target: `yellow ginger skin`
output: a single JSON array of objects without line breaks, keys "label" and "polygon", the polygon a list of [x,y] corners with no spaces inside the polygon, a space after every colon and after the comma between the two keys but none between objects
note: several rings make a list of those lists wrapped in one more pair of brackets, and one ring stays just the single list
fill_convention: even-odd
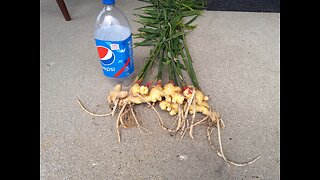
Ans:
[{"label": "yellow ginger skin", "polygon": [[170,102],[166,101],[162,101],[159,103],[159,107],[163,110],[167,110],[169,107],[170,109],[169,110],[171,110],[171,108]]},{"label": "yellow ginger skin", "polygon": [[[148,86],[140,86],[137,82],[130,88],[130,95],[128,91],[122,91],[122,88],[120,84],[116,85],[107,98],[109,103],[114,103],[120,99],[119,105],[124,104],[124,102],[131,104],[140,104],[146,102],[151,102],[155,103],[155,102],[159,101],[159,107],[163,110],[167,110],[171,116],[178,114],[178,107],[183,104],[185,99],[191,99],[192,95],[192,89],[188,88],[182,92],[180,87],[175,86],[171,83],[166,84],[163,89],[160,85],[153,86],[149,91]],[[195,108],[197,112],[203,113],[205,115],[210,115],[209,104],[206,102],[209,98],[200,91],[196,90],[194,97],[196,104]],[[193,114],[193,105],[191,105],[188,110],[190,114]],[[166,100],[162,100],[162,96],[166,98]],[[137,96],[140,95],[141,97]]]},{"label": "yellow ginger skin", "polygon": [[139,91],[141,95],[146,95],[149,91],[148,87],[144,86],[140,86],[140,90]]},{"label": "yellow ginger skin", "polygon": [[148,94],[143,98],[147,101],[150,102],[154,102],[161,101],[163,96],[164,96],[163,89],[160,85],[155,85],[157,86],[154,86],[150,89],[149,94]]},{"label": "yellow ginger skin", "polygon": [[[196,114],[198,112],[204,113],[202,114],[207,115],[209,116],[210,114],[210,110],[206,107],[202,105],[197,105],[195,106],[195,110]],[[192,104],[189,108],[189,113],[192,114],[193,114],[193,108],[194,108]]]},{"label": "yellow ginger skin", "polygon": [[175,86],[171,83],[169,83],[165,85],[163,89],[163,92],[165,96],[166,101],[170,102],[179,103],[177,104],[182,104],[184,100],[184,97],[182,93],[181,95],[181,88],[177,86]]},{"label": "yellow ginger skin", "polygon": [[201,91],[197,90],[196,91],[195,96],[196,102],[197,104],[202,105],[203,105],[203,102],[208,100],[210,98],[208,96],[204,96],[204,95]]},{"label": "yellow ginger skin", "polygon": [[[209,99],[209,97],[204,95],[200,90],[196,90],[195,95],[196,102],[201,104],[201,102],[206,101],[210,100]],[[193,87],[190,86],[184,90],[183,93],[183,94],[187,100],[191,99],[193,91]]]},{"label": "yellow ginger skin", "polygon": [[[197,90],[196,89],[194,97],[196,102],[195,112],[200,112],[204,114],[205,115],[210,115],[210,112],[208,103],[206,101],[210,100],[209,99],[209,97],[204,95],[201,91]],[[192,93],[193,89],[192,88],[194,87],[189,87],[183,91],[183,93],[186,99],[189,100],[192,98]],[[193,105],[191,105],[188,110],[190,114],[193,114]]]},{"label": "yellow ginger skin", "polygon": [[108,98],[107,96],[107,101],[110,103],[115,103],[117,100],[122,99],[127,97],[129,93],[127,92],[129,91],[122,91],[122,86],[119,84],[118,84],[113,88],[115,89],[110,92]]},{"label": "yellow ginger skin", "polygon": [[177,86],[175,86],[171,83],[169,83],[165,85],[163,89],[163,91],[166,95],[170,95],[174,92],[181,92],[181,88]]},{"label": "yellow ginger skin", "polygon": [[132,95],[137,96],[138,93],[139,95],[140,91],[140,85],[137,83],[136,83],[131,87],[130,92]]},{"label": "yellow ginger skin", "polygon": [[176,103],[171,103],[167,101],[162,101],[159,103],[159,107],[163,110],[166,110],[170,112],[168,113],[172,116],[177,114],[178,113],[178,109],[179,105]]},{"label": "yellow ginger skin", "polygon": [[146,102],[139,97],[137,96],[130,96],[127,98],[129,103],[136,104],[140,104],[144,102]]},{"label": "yellow ginger skin", "polygon": [[192,91],[194,91],[190,88],[192,87],[190,87],[186,88],[183,92],[183,94],[187,100],[191,99],[192,95]]},{"label": "yellow ginger skin", "polygon": [[209,104],[205,101],[204,101],[200,104],[197,105],[201,105],[205,107],[209,108]]},{"label": "yellow ginger skin", "polygon": [[179,105],[176,103],[171,103],[171,107],[170,105],[171,109],[169,113],[171,116],[176,115],[178,113],[178,109]]},{"label": "yellow ginger skin", "polygon": [[[137,83],[136,83],[131,87],[130,91],[133,96],[137,96],[139,93],[143,97],[145,101],[151,102],[155,102],[160,101],[162,100],[162,96],[164,95],[162,91],[164,89],[159,85],[153,86],[149,91],[148,87],[144,86],[141,86]],[[135,101],[134,102],[138,102],[139,104],[143,102],[142,99],[138,98],[133,98],[131,99]]]},{"label": "yellow ginger skin", "polygon": [[179,105],[183,104],[184,99],[185,99],[183,95],[179,93],[174,93],[170,96],[172,96],[172,102],[174,103],[181,104]]}]

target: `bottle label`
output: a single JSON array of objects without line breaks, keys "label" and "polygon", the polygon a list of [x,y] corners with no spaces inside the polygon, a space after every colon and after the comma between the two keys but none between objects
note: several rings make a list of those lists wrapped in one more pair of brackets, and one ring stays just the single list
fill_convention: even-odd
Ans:
[{"label": "bottle label", "polygon": [[96,39],[95,40],[97,49],[104,75],[108,77],[115,78],[124,78],[130,75],[134,70],[134,64],[132,48],[132,36],[131,34],[128,38],[122,41],[107,41]]}]

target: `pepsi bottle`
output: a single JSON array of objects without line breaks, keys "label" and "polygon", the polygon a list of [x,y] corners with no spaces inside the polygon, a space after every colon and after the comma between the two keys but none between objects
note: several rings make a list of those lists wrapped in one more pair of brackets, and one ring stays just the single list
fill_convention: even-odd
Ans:
[{"label": "pepsi bottle", "polygon": [[126,17],[115,5],[115,0],[101,0],[104,6],[98,15],[96,20],[95,29],[95,38],[96,46],[98,53],[99,59],[104,75],[110,78],[124,79],[133,73],[134,69],[134,63],[132,47],[132,37],[130,25]]}]

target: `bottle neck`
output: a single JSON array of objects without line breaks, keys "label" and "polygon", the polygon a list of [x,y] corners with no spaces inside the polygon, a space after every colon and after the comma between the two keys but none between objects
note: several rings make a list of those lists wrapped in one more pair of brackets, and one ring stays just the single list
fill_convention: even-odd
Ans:
[{"label": "bottle neck", "polygon": [[114,4],[107,4],[109,5],[105,4],[104,6],[104,10],[109,11],[110,11],[114,8],[115,8]]}]

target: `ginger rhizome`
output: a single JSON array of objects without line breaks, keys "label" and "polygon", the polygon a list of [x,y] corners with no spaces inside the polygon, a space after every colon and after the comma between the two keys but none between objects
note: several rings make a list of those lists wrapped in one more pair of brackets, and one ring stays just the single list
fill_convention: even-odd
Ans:
[{"label": "ginger rhizome", "polygon": [[[193,65],[194,62],[189,51],[186,35],[197,26],[192,24],[203,12],[205,2],[199,0],[163,0],[160,4],[158,0],[142,0],[149,5],[139,8],[142,14],[135,14],[138,18],[137,22],[143,25],[137,29],[138,33],[132,36],[137,39],[142,39],[142,41],[135,43],[135,47],[143,46],[147,46],[151,47],[148,56],[129,89],[125,90],[119,84],[114,87],[107,96],[107,101],[112,108],[112,112],[107,114],[96,114],[89,111],[83,107],[82,103],[78,101],[79,105],[89,114],[100,117],[117,115],[116,124],[116,128],[119,142],[121,141],[120,132],[120,127],[127,128],[132,127],[136,127],[144,134],[150,134],[150,131],[142,126],[135,112],[134,106],[146,104],[155,111],[158,117],[158,125],[163,129],[171,133],[180,134],[181,140],[188,131],[190,138],[195,139],[193,132],[195,127],[200,124],[207,127],[207,139],[211,148],[215,150],[219,156],[223,158],[226,163],[241,166],[249,164],[257,160],[260,156],[247,163],[235,163],[227,159],[223,152],[220,136],[220,128],[226,127],[219,114],[209,104],[209,98],[201,89]],[[160,109],[169,114],[174,120],[175,127],[168,128],[164,124],[160,114],[156,109]],[[213,148],[210,137],[213,128],[217,128],[220,151],[217,151]],[[147,75],[151,76],[153,69],[157,69],[156,75],[151,80],[144,84]],[[167,71],[169,78],[165,80],[162,75],[163,71]],[[185,75],[186,73],[192,83],[187,83]],[[162,85],[163,81],[167,84]]]}]

